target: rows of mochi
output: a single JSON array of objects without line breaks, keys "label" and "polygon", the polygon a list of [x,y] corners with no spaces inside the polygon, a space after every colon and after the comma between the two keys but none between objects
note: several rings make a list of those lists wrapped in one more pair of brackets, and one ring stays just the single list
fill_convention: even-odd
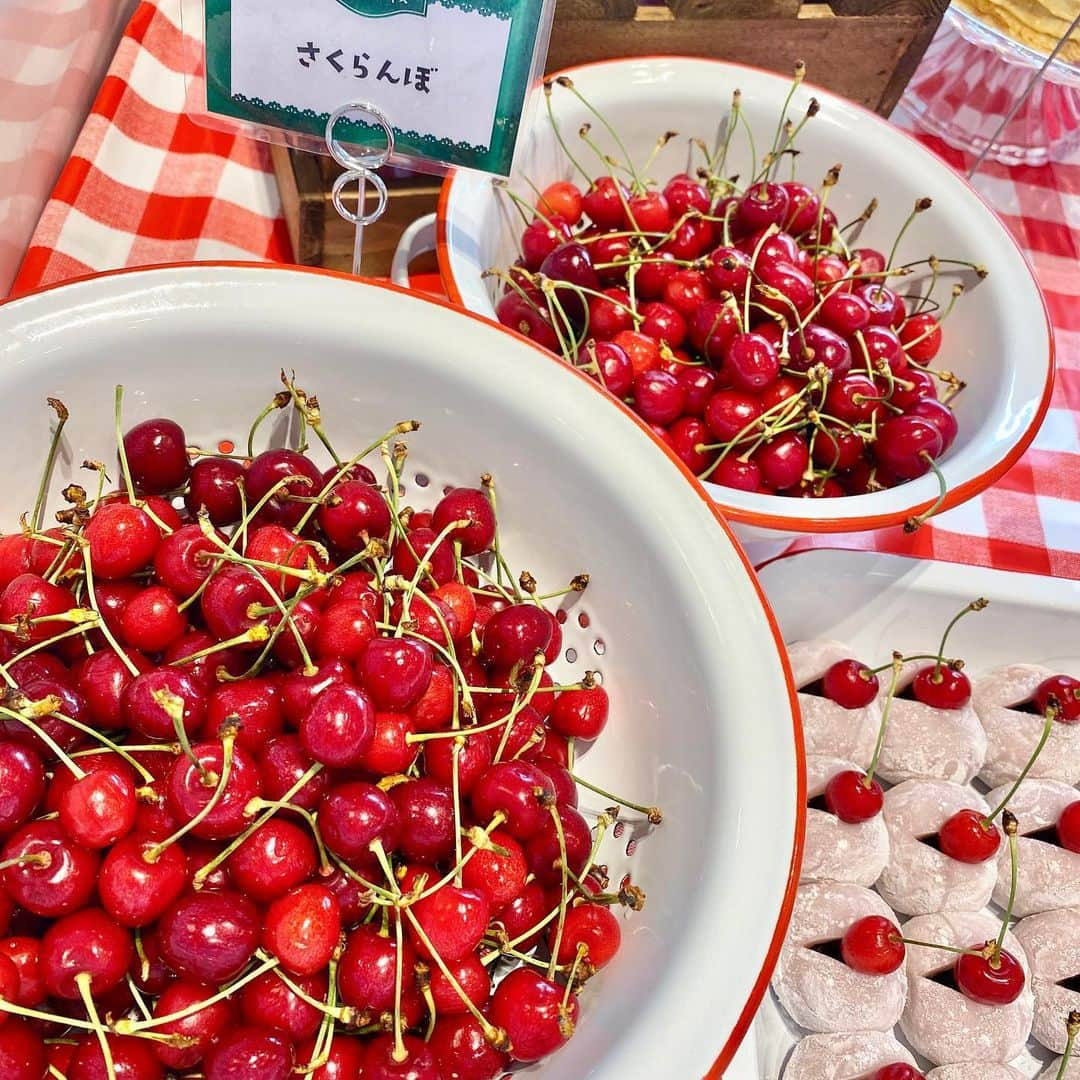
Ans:
[{"label": "rows of mochi", "polygon": [[[812,807],[808,812],[803,881],[845,881],[856,887],[873,885],[899,911],[919,917],[954,908],[960,917],[977,916],[992,895],[1000,904],[1008,895],[1009,859],[1004,847],[994,864],[958,864],[917,838],[936,832],[955,811],[968,808],[987,813],[990,805],[965,785],[978,774],[1003,785],[986,797],[995,806],[1026,762],[1042,731],[1042,719],[1010,707],[1027,700],[1051,670],[1016,664],[980,681],[967,708],[945,713],[904,697],[894,700],[877,775],[897,785],[886,793],[884,814],[854,826]],[[1034,839],[1021,838],[1017,915],[1034,915],[1021,937],[1052,942],[1038,952],[1022,998],[1009,1007],[1013,1038],[1033,1032],[1037,1040],[1058,1053],[1065,1048],[1064,1015],[1080,1005],[1080,995],[1056,984],[1080,971],[1080,926],[1070,925],[1077,912],[1047,910],[1080,904],[1080,856]],[[852,1058],[848,1039],[839,1028],[868,1027],[867,1018],[882,1011],[882,997],[895,997],[895,984],[881,984],[881,977],[861,975],[803,945],[799,962],[782,964],[773,987],[798,1024],[828,1033],[806,1037],[792,1056],[784,1077],[829,1076],[830,1059],[850,1077],[865,1075],[884,1064],[911,1060],[874,1040],[886,1059],[874,1064]],[[822,697],[800,693],[808,754],[808,798],[821,796],[832,774],[870,762],[880,723],[883,693],[865,708],[849,711]],[[1062,808],[1078,796],[1066,782],[1036,778],[1023,784],[1011,803],[1026,833],[1055,825]],[[934,1080],[965,1080],[967,1075],[991,1080],[989,1059],[979,1050],[977,1064],[955,1064],[957,1057],[976,1060],[980,1019],[1005,1020],[979,1011],[989,1008],[963,999],[961,1005],[975,1007],[958,1027],[960,1045],[947,1050],[951,1072],[933,1071]],[[797,687],[817,681],[832,664],[851,655],[851,650],[837,642],[808,642],[791,647],[791,660]],[[1075,729],[1056,724],[1040,762],[1070,778],[1080,769]],[[805,1007],[805,997],[830,993],[838,974],[848,984],[850,1008],[822,1027]],[[863,900],[863,910],[816,941],[833,939],[856,918],[881,912],[882,900],[870,892],[877,904]],[[815,895],[807,902],[832,904],[835,915],[850,907],[857,893],[838,899],[832,891],[827,899]],[[923,1011],[917,1005],[903,1011],[916,1033],[925,1031]],[[904,665],[898,685],[901,690],[913,679],[919,664]],[[793,989],[784,982],[783,971],[796,981],[809,972],[817,975]],[[933,995],[963,996],[933,982]],[[1031,1018],[1024,1024],[1025,1001],[1030,1002]],[[984,937],[997,935],[995,919]],[[1019,1075],[1002,1065],[1002,1076]]]}]

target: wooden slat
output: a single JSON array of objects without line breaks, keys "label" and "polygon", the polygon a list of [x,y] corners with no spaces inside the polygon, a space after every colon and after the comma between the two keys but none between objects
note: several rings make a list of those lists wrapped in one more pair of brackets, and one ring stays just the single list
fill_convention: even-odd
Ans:
[{"label": "wooden slat", "polygon": [[927,20],[940,19],[949,4],[950,0],[830,0],[830,7],[838,15],[873,17],[878,16],[911,16]]},{"label": "wooden slat", "polygon": [[798,14],[801,0],[668,0],[668,5],[676,17],[700,19],[735,18],[791,18]]},{"label": "wooden slat", "polygon": [[632,19],[637,9],[637,0],[557,0],[556,9],[556,18],[573,18],[578,19],[593,18]]}]

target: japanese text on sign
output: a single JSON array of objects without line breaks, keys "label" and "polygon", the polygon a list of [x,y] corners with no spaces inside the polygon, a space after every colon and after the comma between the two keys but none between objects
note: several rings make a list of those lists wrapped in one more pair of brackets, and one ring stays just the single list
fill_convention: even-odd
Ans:
[{"label": "japanese text on sign", "polygon": [[430,93],[431,76],[438,71],[437,67],[418,65],[414,68],[407,65],[397,65],[389,58],[373,65],[371,55],[366,52],[352,54],[351,65],[344,49],[339,48],[326,52],[310,40],[305,44],[297,46],[298,60],[302,67],[309,68],[318,62],[319,56],[339,74],[349,74],[358,79],[365,80],[378,68],[374,77],[377,82],[384,81],[394,85],[413,86],[417,92]]}]

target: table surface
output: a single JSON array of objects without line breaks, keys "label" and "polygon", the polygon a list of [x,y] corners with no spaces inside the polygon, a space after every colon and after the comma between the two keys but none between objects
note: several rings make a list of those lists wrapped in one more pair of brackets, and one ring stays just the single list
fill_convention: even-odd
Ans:
[{"label": "table surface", "polygon": [[[194,61],[180,28],[180,0],[144,1],[136,10],[72,154],[43,213],[15,281],[13,295],[100,270],[183,261],[244,259],[289,262],[291,254],[266,145],[199,126],[182,113]],[[1080,579],[1080,312],[1080,161],[1033,167],[1010,167],[987,161],[972,181],[1024,247],[1044,290],[1054,326],[1058,373],[1051,407],[1031,450],[994,487],[910,536],[896,530],[801,540],[797,545],[866,548]],[[956,169],[966,172],[971,160],[929,135],[918,135]],[[901,105],[893,121],[914,126]]]}]

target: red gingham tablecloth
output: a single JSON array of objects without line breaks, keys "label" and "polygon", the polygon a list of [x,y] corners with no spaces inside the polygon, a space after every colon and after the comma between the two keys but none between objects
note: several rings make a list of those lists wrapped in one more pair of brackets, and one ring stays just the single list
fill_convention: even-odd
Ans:
[{"label": "red gingham tablecloth", "polygon": [[[184,117],[185,67],[190,61],[178,23],[179,0],[145,1],[136,11],[70,159],[43,214],[15,282],[14,294],[83,274],[119,267],[192,260],[235,259],[290,261],[291,253],[265,145],[201,127]],[[993,488],[908,537],[899,529],[870,534],[835,535],[795,545],[861,547],[1080,579],[1080,163],[1028,168],[985,162],[973,182],[1013,232],[1032,261],[1046,296],[1055,330],[1058,377],[1050,410],[1032,449]],[[965,173],[971,162],[939,140],[923,135],[924,142]],[[901,109],[896,120],[908,124]]]}]

